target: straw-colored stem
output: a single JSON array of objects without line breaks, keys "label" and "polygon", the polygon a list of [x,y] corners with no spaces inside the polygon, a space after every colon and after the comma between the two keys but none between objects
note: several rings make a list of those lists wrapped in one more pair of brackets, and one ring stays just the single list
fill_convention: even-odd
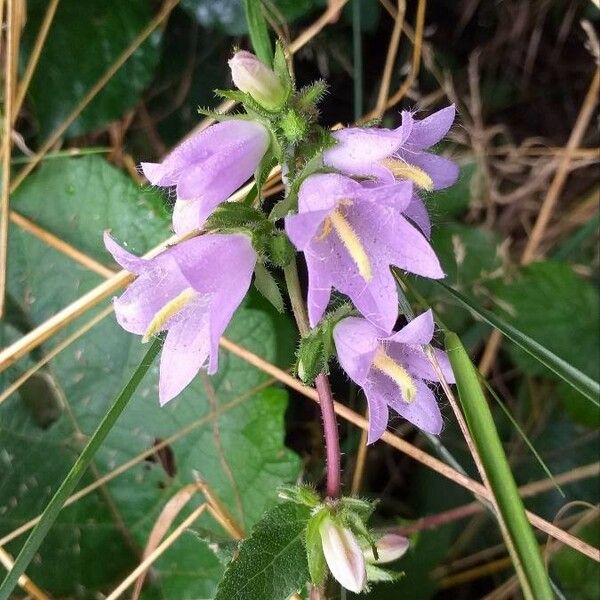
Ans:
[{"label": "straw-colored stem", "polygon": [[62,136],[69,127],[112,78],[115,74],[140,46],[168,16],[179,0],[167,0],[157,15],[141,32],[92,87],[60,125],[49,137],[32,159],[16,176],[12,182],[10,188],[11,194],[16,189],[39,163],[45,155]]},{"label": "straw-colored stem", "polygon": [[[23,574],[19,579],[18,584],[33,600],[51,600],[51,598],[32,581],[27,575]],[[0,546],[0,562],[6,569],[8,572],[14,566],[14,558]]]},{"label": "straw-colored stem", "polygon": [[17,118],[21,108],[36,67],[53,20],[55,15],[59,0],[51,0],[48,6],[37,36],[22,78],[18,86],[12,113],[12,123],[14,124]]}]

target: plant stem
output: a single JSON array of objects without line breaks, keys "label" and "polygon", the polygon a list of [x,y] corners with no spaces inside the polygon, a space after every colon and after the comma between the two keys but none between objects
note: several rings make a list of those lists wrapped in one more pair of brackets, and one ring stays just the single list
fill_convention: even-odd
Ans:
[{"label": "plant stem", "polygon": [[[333,398],[328,378],[324,372],[316,377],[315,385],[319,398],[323,424],[325,443],[327,477],[326,488],[327,497],[338,498],[341,492],[341,457],[338,428],[335,415]],[[310,329],[300,286],[296,262],[294,260],[284,268],[284,274],[293,313],[301,335],[307,334]]]}]

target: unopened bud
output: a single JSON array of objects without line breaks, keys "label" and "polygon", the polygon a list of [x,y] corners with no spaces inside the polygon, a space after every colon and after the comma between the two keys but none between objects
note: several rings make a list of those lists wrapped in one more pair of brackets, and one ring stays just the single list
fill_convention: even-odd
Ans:
[{"label": "unopened bud", "polygon": [[228,61],[234,83],[238,89],[250,95],[256,102],[269,111],[276,111],[282,108],[287,98],[287,91],[277,75],[254,55],[246,51],[239,51]]},{"label": "unopened bud", "polygon": [[364,556],[361,548],[351,531],[335,522],[331,517],[327,516],[320,525],[320,532],[323,551],[327,564],[332,575],[344,588],[356,593],[360,593],[366,584],[367,576]]},{"label": "unopened bud", "polygon": [[375,545],[377,550],[378,558],[376,559],[371,548],[364,550],[364,557],[367,562],[379,565],[395,561],[404,555],[408,549],[409,545],[408,539],[398,534],[389,533],[380,538]]}]

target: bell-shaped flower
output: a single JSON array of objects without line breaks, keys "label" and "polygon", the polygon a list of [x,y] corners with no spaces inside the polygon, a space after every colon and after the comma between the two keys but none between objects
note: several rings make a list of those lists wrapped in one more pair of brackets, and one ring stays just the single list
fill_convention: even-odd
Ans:
[{"label": "bell-shaped flower", "polygon": [[363,550],[365,560],[369,563],[378,565],[392,562],[399,559],[405,554],[409,547],[409,540],[405,537],[398,534],[391,533],[387,533],[377,540],[375,544],[378,556],[375,558],[373,550],[369,547]]},{"label": "bell-shaped flower", "polygon": [[347,128],[332,133],[338,144],[325,152],[323,158],[324,164],[349,175],[369,177],[384,183],[405,178],[415,183],[415,192],[411,201],[405,210],[405,216],[409,217],[429,238],[431,226],[426,208],[418,194],[419,190],[429,191],[447,187],[455,183],[458,176],[458,167],[453,161],[425,150],[439,142],[447,133],[455,119],[455,106],[451,105],[422,120],[415,119],[411,112],[403,111],[401,125],[396,129],[374,128]]},{"label": "bell-shaped flower", "polygon": [[345,588],[355,593],[360,593],[366,585],[367,577],[365,561],[362,549],[352,532],[347,528],[339,524],[331,516],[325,516],[319,528],[324,556],[332,576]]},{"label": "bell-shaped flower", "polygon": [[270,134],[264,126],[253,120],[235,119],[216,124],[198,133],[193,134],[178,146],[159,163],[142,163],[141,167],[145,176],[152,184],[163,187],[176,186],[176,200],[173,216],[173,227],[176,233],[182,234],[201,227],[217,205],[223,202],[254,174],[270,144]]},{"label": "bell-shaped flower", "polygon": [[321,318],[328,305],[333,287],[348,296],[360,312],[375,325],[387,332],[392,330],[398,315],[398,300],[396,284],[389,265],[394,265],[409,272],[432,278],[444,278],[438,259],[425,237],[401,215],[410,201],[412,188],[411,182],[394,182],[389,185],[368,187],[342,175],[334,174],[318,174],[309,177],[299,189],[299,213],[286,217],[285,227],[289,237],[296,248],[304,252],[309,274],[308,297],[308,309],[310,324],[314,327]]},{"label": "bell-shaped flower", "polygon": [[[365,319],[353,317],[345,318],[335,326],[333,334],[339,362],[350,378],[364,390],[369,408],[368,444],[378,440],[387,428],[390,408],[424,431],[433,434],[439,434],[442,427],[442,417],[434,395],[427,382],[440,382],[439,376],[423,346],[429,344],[433,337],[434,325],[432,314],[430,309],[414,319],[399,331],[389,335],[379,330]],[[454,377],[446,353],[440,350],[432,349],[433,354],[447,383],[454,383]]]},{"label": "bell-shaped flower", "polygon": [[232,75],[233,82],[239,90],[249,94],[258,104],[270,111],[278,111],[286,101],[288,93],[285,87],[275,72],[269,68],[252,53],[245,51],[238,51],[228,62]]},{"label": "bell-shaped flower", "polygon": [[143,336],[143,342],[161,331],[167,331],[160,362],[159,400],[162,405],[178,395],[192,380],[201,368],[206,368],[209,374],[217,372],[219,340],[249,288],[257,257],[249,238],[243,234],[214,234],[195,237],[171,247],[151,259],[140,258],[123,249],[106,232],[104,242],[118,264],[138,277],[114,303],[117,320],[126,331]]}]

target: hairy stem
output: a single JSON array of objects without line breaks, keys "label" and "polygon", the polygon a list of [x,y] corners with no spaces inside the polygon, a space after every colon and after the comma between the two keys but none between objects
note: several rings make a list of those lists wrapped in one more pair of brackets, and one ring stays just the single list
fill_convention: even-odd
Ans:
[{"label": "hairy stem", "polygon": [[[324,430],[327,475],[326,490],[327,497],[338,498],[341,492],[341,457],[338,428],[335,415],[333,398],[327,374],[321,373],[316,378],[315,385],[319,398]],[[285,279],[292,308],[297,325],[301,335],[306,334],[310,329],[299,281],[296,263],[294,259],[284,270]]]}]

